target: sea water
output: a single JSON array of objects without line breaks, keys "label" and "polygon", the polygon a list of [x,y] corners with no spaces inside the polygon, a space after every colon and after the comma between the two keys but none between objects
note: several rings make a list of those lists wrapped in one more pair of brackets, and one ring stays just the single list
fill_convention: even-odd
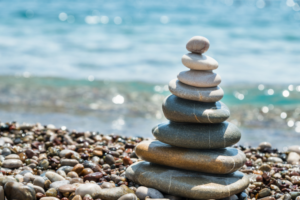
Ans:
[{"label": "sea water", "polygon": [[181,64],[181,56],[186,53],[185,44],[193,35],[201,35],[209,38],[211,46],[206,54],[219,61],[219,68],[215,71],[222,76],[221,87],[225,90],[224,102],[229,106],[231,113],[230,121],[240,126],[244,133],[241,143],[255,145],[263,139],[273,142],[279,147],[283,147],[293,142],[300,133],[299,103],[300,95],[299,67],[300,63],[300,2],[291,0],[275,1],[259,0],[187,1],[150,1],[140,0],[124,1],[102,0],[62,0],[58,1],[34,0],[1,0],[0,5],[0,73],[1,77],[0,96],[0,116],[2,122],[9,121],[53,123],[60,126],[66,125],[70,128],[102,131],[107,134],[113,133],[151,137],[151,127],[165,120],[161,110],[161,102],[169,94],[167,85],[181,70],[188,70]]}]

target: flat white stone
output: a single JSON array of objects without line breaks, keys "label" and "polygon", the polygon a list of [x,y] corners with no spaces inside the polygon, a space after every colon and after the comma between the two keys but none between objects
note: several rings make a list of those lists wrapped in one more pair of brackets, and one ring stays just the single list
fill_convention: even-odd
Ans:
[{"label": "flat white stone", "polygon": [[199,54],[191,53],[189,53],[182,56],[182,63],[187,67],[194,70],[213,70],[218,68],[218,62],[214,59],[208,56]]},{"label": "flat white stone", "polygon": [[219,87],[216,87],[202,88],[190,86],[183,83],[182,83],[176,79],[172,79],[169,84],[169,88],[170,92],[176,96],[181,98],[195,101],[206,102],[216,102],[222,99],[224,94],[223,90]]},{"label": "flat white stone", "polygon": [[179,81],[185,84],[196,87],[213,87],[218,86],[221,82],[221,76],[211,71],[190,70],[187,71],[183,71],[179,73],[177,77]]},{"label": "flat white stone", "polygon": [[206,52],[209,48],[210,44],[208,39],[204,37],[200,36],[195,36],[191,38],[186,45],[186,49],[191,52],[201,54]]}]

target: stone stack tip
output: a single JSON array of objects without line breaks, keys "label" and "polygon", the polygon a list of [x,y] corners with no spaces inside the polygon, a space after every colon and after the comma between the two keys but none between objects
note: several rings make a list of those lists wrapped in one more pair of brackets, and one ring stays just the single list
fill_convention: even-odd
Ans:
[{"label": "stone stack tip", "polygon": [[182,56],[182,64],[191,70],[179,72],[177,79],[170,80],[169,89],[172,94],[165,99],[162,106],[165,117],[171,121],[157,125],[152,129],[152,133],[157,140],[144,142],[137,145],[135,151],[137,156],[146,161],[136,163],[130,166],[126,171],[126,177],[142,185],[155,188],[165,193],[195,199],[219,199],[226,198],[239,193],[246,189],[249,183],[248,178],[242,173],[236,171],[245,164],[246,160],[244,153],[234,148],[229,147],[238,142],[241,137],[241,133],[237,127],[229,122],[226,122],[230,115],[230,111],[226,105],[220,101],[223,97],[224,93],[220,86],[221,78],[218,74],[213,72],[219,66],[217,61],[210,57],[204,54],[208,49],[210,45],[208,39],[201,36],[195,36],[188,41],[186,48],[191,52]]}]

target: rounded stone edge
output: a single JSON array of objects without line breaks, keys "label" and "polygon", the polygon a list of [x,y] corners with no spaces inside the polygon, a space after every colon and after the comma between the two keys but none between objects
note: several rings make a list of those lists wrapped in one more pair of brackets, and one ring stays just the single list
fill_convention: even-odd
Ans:
[{"label": "rounded stone edge", "polygon": [[[192,70],[181,71],[177,76],[177,79],[181,82],[187,85],[189,85],[195,87],[215,87],[221,84],[222,80],[220,75],[209,70],[194,70],[190,69]],[[215,75],[217,80],[214,84],[210,84],[203,82],[199,82],[195,81],[195,80],[193,81],[198,83],[192,83],[192,81],[184,77],[188,75],[190,73],[198,73],[198,75],[191,75],[196,77],[200,75],[200,73],[206,73],[210,75]]]},{"label": "rounded stone edge", "polygon": [[[219,101],[223,98],[224,94],[224,93],[223,89],[219,86],[206,88],[195,87],[181,83],[178,79],[174,79],[170,81],[168,87],[169,87],[169,91],[174,95],[181,98],[194,101],[205,102],[215,102]],[[212,93],[213,92],[220,92],[220,95],[217,95],[213,97],[204,97],[203,94],[201,96],[201,93]],[[178,90],[188,91],[190,91],[190,93],[193,93],[192,97],[181,91],[180,93],[176,88],[179,86],[181,88]]]},{"label": "rounded stone edge", "polygon": [[[220,117],[216,120],[215,118],[214,121],[216,122],[212,122],[207,118],[209,117],[203,118],[193,118],[193,120],[188,119],[188,116],[183,115],[185,114],[180,114],[178,110],[180,109],[172,109],[174,110],[168,109],[167,103],[168,99],[173,97],[180,98],[181,101],[193,101],[191,100],[185,99],[178,97],[175,95],[171,94],[165,98],[162,105],[162,109],[165,117],[169,120],[173,121],[173,122],[192,123],[200,123],[198,124],[204,123],[208,123],[212,124],[217,123],[221,123],[227,120],[230,116],[230,111],[226,104],[220,101],[214,102],[200,102],[203,103],[220,103],[221,106],[224,106],[228,113],[228,116],[224,116]],[[193,102],[199,103],[199,101],[195,101]],[[217,112],[221,112],[219,109]],[[177,118],[181,118],[180,120]]]}]

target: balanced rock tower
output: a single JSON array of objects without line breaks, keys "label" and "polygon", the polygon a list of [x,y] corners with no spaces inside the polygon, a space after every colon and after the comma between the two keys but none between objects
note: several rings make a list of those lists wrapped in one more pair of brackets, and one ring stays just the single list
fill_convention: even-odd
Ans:
[{"label": "balanced rock tower", "polygon": [[221,81],[221,77],[212,71],[218,68],[218,62],[212,58],[202,54],[209,49],[209,42],[206,38],[199,36],[194,36],[186,45],[187,50],[192,52],[182,56],[182,63],[191,70],[179,72],[177,79],[171,80],[169,84],[169,89],[172,94],[166,98],[162,106],[165,117],[170,121],[160,124],[153,128],[152,132],[157,140],[153,141],[146,141],[142,142],[136,146],[136,153],[141,159],[146,160],[131,165],[126,171],[126,177],[136,183],[149,187],[157,189],[167,194],[195,199],[221,199],[240,193],[247,188],[249,181],[245,175],[237,170],[243,166],[246,160],[244,153],[237,149],[229,147],[240,140],[241,134],[237,127],[230,123],[225,121],[230,116],[230,112],[227,106],[220,101],[224,94],[222,89],[218,86]]}]

